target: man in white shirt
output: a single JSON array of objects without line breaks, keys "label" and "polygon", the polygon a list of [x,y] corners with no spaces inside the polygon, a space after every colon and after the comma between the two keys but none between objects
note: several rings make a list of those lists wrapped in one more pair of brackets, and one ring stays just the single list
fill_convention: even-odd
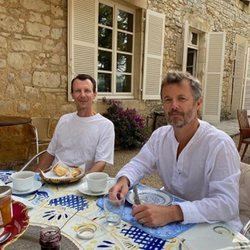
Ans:
[{"label": "man in white shirt", "polygon": [[114,152],[114,140],[115,136],[114,131],[114,126],[112,122],[98,113],[95,113],[93,109],[93,102],[97,95],[96,86],[96,81],[91,76],[84,74],[80,74],[71,81],[71,93],[77,109],[77,112],[66,114],[60,118],[57,125],[52,139],[48,147],[47,151],[42,157],[36,169],[45,169],[49,167],[60,160],[68,166],[77,166],[85,164],[86,169],[86,173],[89,172],[103,171],[105,167],[106,163],[113,164]]},{"label": "man in white shirt", "polygon": [[232,139],[226,134],[204,121],[198,120],[198,113],[201,109],[202,99],[200,82],[187,73],[173,71],[168,73],[166,77],[162,82],[161,91],[161,97],[164,110],[166,114],[169,125],[161,127],[154,131],[148,141],[134,158],[119,171],[116,177],[118,183],[109,191],[121,191],[124,195],[128,192],[129,188],[136,184],[146,175],[151,173],[156,170],[158,173],[164,185],[165,190],[187,201],[181,202],[177,202],[169,206],[164,206],[149,204],[133,205],[133,214],[138,222],[150,227],[162,226],[172,222],[193,223],[198,223],[205,222],[209,223],[222,222],[227,222],[235,229],[240,230],[242,226],[239,217],[239,188],[240,166],[240,158],[234,143]]}]

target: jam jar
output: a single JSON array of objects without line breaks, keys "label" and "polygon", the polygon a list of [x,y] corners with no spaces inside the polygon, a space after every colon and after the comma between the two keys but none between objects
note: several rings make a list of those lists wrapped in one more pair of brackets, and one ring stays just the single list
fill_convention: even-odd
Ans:
[{"label": "jam jar", "polygon": [[39,241],[41,248],[41,250],[60,250],[61,240],[61,232],[59,227],[55,226],[47,226],[49,227],[42,228],[40,232],[40,237]]},{"label": "jam jar", "polygon": [[12,208],[12,204],[11,193],[12,192],[11,187],[7,186],[0,186],[0,227],[4,226],[9,223],[11,222],[13,214]]}]

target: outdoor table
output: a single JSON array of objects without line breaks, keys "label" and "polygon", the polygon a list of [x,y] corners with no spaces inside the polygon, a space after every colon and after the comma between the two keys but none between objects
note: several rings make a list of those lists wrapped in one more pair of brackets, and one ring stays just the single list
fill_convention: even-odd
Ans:
[{"label": "outdoor table", "polygon": [[[104,211],[95,203],[103,197],[101,196],[88,196],[78,191],[79,187],[84,182],[84,178],[78,182],[65,185],[61,185],[43,184],[39,190],[31,194],[21,197],[33,204],[34,208],[29,209],[29,227],[35,226],[56,225],[61,229],[62,235],[75,244],[75,249],[160,249],[179,249],[200,250],[227,249],[227,247],[235,247],[231,249],[240,249],[239,247],[243,247],[247,250],[246,246],[249,246],[249,240],[239,233],[232,230],[225,224],[221,223],[211,224],[204,223],[193,225],[189,229],[170,239],[164,239],[153,236],[143,230],[143,226],[139,228],[123,220],[118,226],[109,226],[106,224]],[[82,239],[77,236],[77,230],[83,226],[87,226],[95,230],[93,238],[87,239]],[[12,171],[0,171],[0,179],[7,183]],[[6,246],[6,249],[14,249],[10,246],[17,244],[18,240]]]},{"label": "outdoor table", "polygon": [[31,123],[31,118],[25,117],[14,116],[10,116],[0,115],[0,126],[9,126],[20,125],[24,124]]}]

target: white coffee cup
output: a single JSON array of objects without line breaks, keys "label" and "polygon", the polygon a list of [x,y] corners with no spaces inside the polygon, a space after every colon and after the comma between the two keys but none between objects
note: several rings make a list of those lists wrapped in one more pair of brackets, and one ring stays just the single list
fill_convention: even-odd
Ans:
[{"label": "white coffee cup", "polygon": [[87,181],[88,189],[93,192],[96,193],[104,192],[107,186],[108,178],[109,177],[107,173],[101,172],[94,172],[86,175],[85,177]]},{"label": "white coffee cup", "polygon": [[11,179],[13,184],[13,189],[19,191],[24,191],[31,190],[33,187],[34,183],[34,179],[35,173],[31,171],[18,171],[20,172],[16,172],[11,175]]}]

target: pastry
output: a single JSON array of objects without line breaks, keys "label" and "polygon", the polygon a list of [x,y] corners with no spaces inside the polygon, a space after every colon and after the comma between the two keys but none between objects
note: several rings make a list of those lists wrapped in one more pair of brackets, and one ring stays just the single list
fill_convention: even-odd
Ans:
[{"label": "pastry", "polygon": [[81,172],[80,168],[76,167],[78,168],[73,168],[70,172],[70,174],[73,176],[71,177],[75,177],[81,174]]},{"label": "pastry", "polygon": [[69,170],[66,168],[58,164],[53,168],[53,172],[54,171],[56,175],[61,176],[65,176],[69,174]]}]

